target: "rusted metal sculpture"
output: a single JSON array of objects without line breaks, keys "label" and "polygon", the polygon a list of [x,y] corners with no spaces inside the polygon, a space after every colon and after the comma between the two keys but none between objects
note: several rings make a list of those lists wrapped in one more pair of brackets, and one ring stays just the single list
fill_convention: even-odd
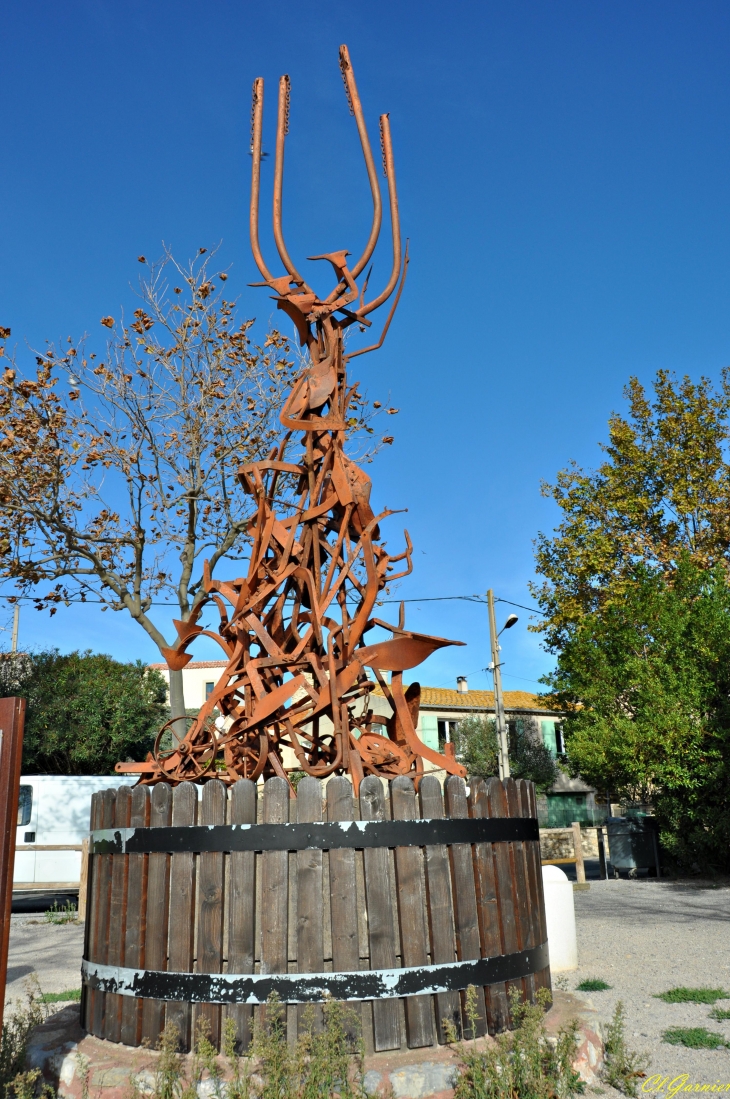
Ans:
[{"label": "rusted metal sculpture", "polygon": [[[308,357],[279,414],[287,434],[267,459],[242,466],[238,475],[254,506],[248,529],[252,542],[248,575],[229,581],[215,580],[205,568],[205,588],[221,613],[218,634],[202,628],[195,620],[176,622],[179,643],[165,654],[170,669],[182,669],[192,659],[187,647],[198,636],[213,637],[225,652],[227,664],[212,693],[180,742],[164,727],[146,763],[116,765],[120,773],[138,773],[143,783],[251,778],[297,770],[318,777],[349,772],[356,790],[365,773],[388,778],[422,774],[424,759],[452,774],[465,775],[449,743],[443,755],[425,745],[416,734],[420,693],[417,682],[404,689],[403,672],[416,666],[438,648],[455,642],[406,630],[402,603],[398,626],[373,616],[378,596],[387,584],[411,572],[411,545],[407,530],[405,551],[392,557],[380,537],[379,523],[393,512],[372,513],[370,477],[345,453],[348,411],[359,399],[357,384],[347,383],[348,360],[381,347],[401,295],[409,261],[402,248],[389,117],[380,116],[380,136],[389,196],[393,254],[390,278],[378,296],[366,301],[368,277],[357,284],[376,247],[383,217],[379,182],[347,47],[340,47],[340,61],[348,102],[356,121],[373,198],[373,224],[362,256],[350,266],[346,249],[310,258],[330,262],[336,282],[328,296],[320,299],[296,269],[287,251],[282,229],[284,146],[288,128],[290,80],[283,75],[279,87],[273,206],[274,238],[286,275],[275,276],[263,260],[258,234],[264,81],[259,77],[253,85],[250,233],[254,258],[267,287],[275,292],[277,305],[292,319]],[[342,334],[351,325],[370,328],[369,316],[397,291],[378,342],[345,354]],[[376,732],[369,697],[378,684],[391,707],[386,736]],[[301,433],[301,458],[296,462],[287,460],[294,433]],[[379,626],[392,637],[366,645],[365,634]],[[283,748],[291,748],[294,766],[285,768]]]}]

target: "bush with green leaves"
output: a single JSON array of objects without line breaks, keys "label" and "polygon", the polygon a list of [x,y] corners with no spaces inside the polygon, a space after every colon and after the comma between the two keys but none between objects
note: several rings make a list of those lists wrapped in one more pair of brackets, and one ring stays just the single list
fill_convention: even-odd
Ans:
[{"label": "bush with green leaves", "polygon": [[[499,1035],[481,1048],[468,1046],[458,1040],[453,1026],[446,1026],[448,1041],[456,1044],[460,1062],[453,1099],[568,1099],[585,1091],[585,1084],[572,1066],[576,1053],[578,1024],[574,1019],[560,1029],[554,1041],[549,1040],[545,1025],[545,1012],[551,1001],[549,989],[539,989],[536,1004],[522,1002],[520,992],[513,988],[510,993],[510,1007],[515,1029]],[[467,1034],[475,1035],[477,1021],[476,994],[474,986],[468,986],[466,997]]]},{"label": "bush with green leaves", "polygon": [[152,746],[155,735],[168,716],[166,683],[161,674],[141,661],[122,663],[109,656],[88,651],[61,654],[57,649],[28,654],[4,654],[0,659],[0,691],[4,696],[19,695],[27,700],[22,765],[24,774],[112,774],[117,760],[143,759]]}]

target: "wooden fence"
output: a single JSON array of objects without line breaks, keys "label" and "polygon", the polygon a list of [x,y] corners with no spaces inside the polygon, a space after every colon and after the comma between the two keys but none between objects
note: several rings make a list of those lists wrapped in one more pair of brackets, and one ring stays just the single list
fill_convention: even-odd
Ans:
[{"label": "wooden fence", "polygon": [[511,779],[473,782],[468,795],[462,779],[425,776],[417,794],[410,779],[396,778],[388,787],[375,776],[365,779],[355,800],[349,779],[302,779],[292,800],[285,780],[271,777],[262,788],[244,779],[228,788],[215,779],[198,788],[190,784],[123,787],[94,794],[84,961],[83,1021],[94,1035],[133,1046],[147,1040],[154,1045],[166,1022],[174,1022],[187,1049],[198,1017],[209,1020],[212,1042],[219,1044],[225,1016],[233,1017],[242,1050],[250,1043],[256,1008],[274,990],[285,1003],[290,1036],[301,1026],[307,1002],[322,1002],[326,995],[353,1001],[362,1015],[366,1050],[426,1047],[443,1040],[446,1020],[460,1031],[465,987],[477,987],[477,1034],[510,1026],[509,993],[512,987],[533,1001],[538,988],[549,985],[545,915],[533,784]]}]

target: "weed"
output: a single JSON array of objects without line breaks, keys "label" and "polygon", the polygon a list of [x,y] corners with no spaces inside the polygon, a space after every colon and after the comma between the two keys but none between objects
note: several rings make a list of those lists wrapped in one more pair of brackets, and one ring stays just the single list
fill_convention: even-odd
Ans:
[{"label": "weed", "polygon": [[0,1034],[0,1096],[4,1097],[9,1087],[18,1099],[26,1099],[27,1088],[37,1088],[38,1075],[32,1082],[28,1080],[29,1074],[24,1072],[27,1045],[33,1028],[45,1021],[47,1010],[43,1005],[41,999],[42,995],[37,979],[33,974],[25,984],[25,1002],[17,1000],[9,1011],[6,1011]]},{"label": "weed", "polygon": [[173,1023],[168,1022],[159,1037],[157,1044],[157,1049],[160,1055],[156,1064],[154,1091],[155,1099],[177,1099],[182,1089],[182,1083],[184,1075],[184,1065],[183,1056],[179,1053],[180,1037],[178,1029]]},{"label": "weed", "polygon": [[54,1089],[49,1085],[42,1082],[42,1074],[40,1069],[36,1069],[17,1074],[13,1080],[6,1084],[4,1093],[6,1098],[14,1097],[18,1099],[55,1099]]},{"label": "weed", "polygon": [[77,909],[73,902],[69,901],[63,907],[59,908],[56,901],[44,914],[45,922],[53,924],[61,925],[77,921]]},{"label": "weed", "polygon": [[228,1063],[231,1078],[227,1082],[227,1093],[228,1099],[249,1099],[250,1093],[250,1074],[248,1070],[241,1072],[241,1059],[237,1053],[237,1031],[233,1019],[229,1016],[224,1021],[222,1049]]},{"label": "weed", "polygon": [[260,1074],[263,1079],[263,1087],[261,1091],[261,1099],[287,1099],[291,1093],[293,1070],[293,1060],[287,1044],[286,1023],[286,1006],[281,1003],[277,995],[272,993],[254,1029],[254,1055],[260,1062]]},{"label": "weed", "polygon": [[183,1099],[196,1099],[198,1085],[204,1078],[204,1073],[208,1073],[206,1078],[213,1081],[213,1093],[217,1099],[221,1099],[221,1072],[217,1058],[217,1050],[210,1040],[211,1026],[210,1021],[204,1016],[198,1016],[195,1030],[194,1051],[189,1082],[183,1093]]},{"label": "weed", "polygon": [[667,1003],[685,1003],[689,1002],[707,1004],[714,1004],[717,1000],[730,998],[730,993],[722,989],[704,987],[694,988],[677,987],[662,993],[655,994],[655,998],[660,999]]},{"label": "weed", "polygon": [[79,1002],[82,994],[80,989],[68,990],[56,993],[43,993],[40,997],[40,1002],[44,1003],[73,1002]]},{"label": "weed", "polygon": [[75,1057],[78,1076],[81,1083],[81,1099],[89,1099],[90,1059],[78,1051]]},{"label": "weed", "polygon": [[709,1014],[709,1017],[717,1021],[725,1021],[730,1019],[730,1010],[715,1007]]},{"label": "weed", "polygon": [[595,992],[609,990],[612,986],[601,979],[597,978],[593,978],[589,979],[586,979],[576,986],[578,991],[591,992]]},{"label": "weed", "polygon": [[295,1074],[299,1083],[299,1091],[294,1093],[302,1099],[324,1099],[336,1093],[343,1099],[355,1099],[363,1094],[363,1051],[357,1017],[351,1008],[330,999],[323,1004],[321,1030],[313,1007],[304,1012],[303,1029],[297,1044]]},{"label": "weed", "polygon": [[629,1049],[626,1041],[625,1028],[625,1012],[623,1004],[620,1000],[616,1005],[613,1017],[607,1028],[604,1043],[604,1067],[602,1077],[605,1082],[627,1095],[633,1097],[637,1096],[638,1080],[645,1075],[645,1070],[649,1063],[649,1056]]},{"label": "weed", "polygon": [[[363,1087],[363,1052],[356,1015],[346,1006],[333,1001],[323,1004],[319,1018],[314,1008],[305,1013],[303,1029],[293,1049],[288,1046],[286,1030],[286,1006],[273,995],[267,1002],[254,1028],[254,1040],[250,1056],[240,1057],[237,1052],[237,1036],[234,1020],[229,1017],[224,1020],[222,1050],[228,1069],[225,1080],[217,1050],[210,1040],[210,1025],[204,1017],[199,1018],[195,1030],[192,1055],[189,1059],[180,1053],[180,1035],[174,1024],[167,1024],[156,1046],[159,1053],[154,1077],[153,1099],[197,1099],[199,1085],[206,1080],[208,1093],[215,1099],[292,1099],[327,1099],[336,1093],[341,1099],[366,1099]],[[141,1099],[140,1084],[131,1076],[129,1099]],[[257,1076],[253,1076],[251,1070],[253,1058],[257,1059]]]},{"label": "weed", "polygon": [[[551,999],[549,990],[539,990],[536,1005],[520,1001],[520,993],[514,988],[510,994],[511,1013],[516,1026],[514,1030],[497,1036],[495,1042],[478,1051],[469,1049],[462,1043],[457,1044],[461,1061],[453,1099],[568,1099],[585,1091],[585,1085],[573,1068],[577,1035],[577,1022],[573,1020],[559,1031],[556,1041],[548,1041],[543,1015]],[[476,991],[471,985],[466,994],[466,1012],[472,1034],[476,1023]],[[452,1026],[446,1038],[453,1041],[454,1030]]]},{"label": "weed", "polygon": [[707,1049],[730,1048],[730,1044],[721,1034],[709,1031],[704,1027],[695,1027],[691,1028],[673,1027],[663,1032],[662,1037],[663,1041],[673,1045],[680,1045],[693,1049]]}]

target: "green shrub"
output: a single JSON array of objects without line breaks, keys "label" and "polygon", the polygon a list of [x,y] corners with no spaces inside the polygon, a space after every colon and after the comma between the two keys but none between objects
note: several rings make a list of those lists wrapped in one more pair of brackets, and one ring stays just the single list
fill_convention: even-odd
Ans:
[{"label": "green shrub", "polygon": [[663,1032],[662,1037],[663,1041],[673,1045],[680,1045],[694,1049],[704,1049],[730,1048],[730,1045],[721,1034],[709,1031],[704,1027],[695,1027],[691,1028],[673,1027]]},{"label": "green shrub", "polygon": [[[548,1040],[544,1020],[545,1011],[551,1000],[549,990],[539,990],[537,1005],[520,1002],[520,993],[514,988],[510,994],[511,1014],[516,1025],[513,1031],[498,1035],[493,1043],[480,1050],[469,1049],[462,1041],[457,1046],[461,1062],[455,1087],[454,1099],[566,1099],[584,1092],[585,1084],[573,1068],[577,1037],[577,1022],[573,1020],[560,1030],[555,1043]],[[471,1034],[476,1033],[476,991],[471,985],[466,992],[466,1012]],[[454,1042],[456,1037],[453,1026],[447,1029],[447,1041]]]},{"label": "green shrub", "polygon": [[714,989],[706,987],[694,988],[677,987],[655,995],[655,997],[660,999],[667,1003],[691,1003],[714,1004],[717,1000],[730,998],[730,994],[722,989]]},{"label": "green shrub", "polygon": [[601,979],[595,978],[591,979],[586,979],[576,986],[578,991],[592,992],[608,990],[612,987]]}]

